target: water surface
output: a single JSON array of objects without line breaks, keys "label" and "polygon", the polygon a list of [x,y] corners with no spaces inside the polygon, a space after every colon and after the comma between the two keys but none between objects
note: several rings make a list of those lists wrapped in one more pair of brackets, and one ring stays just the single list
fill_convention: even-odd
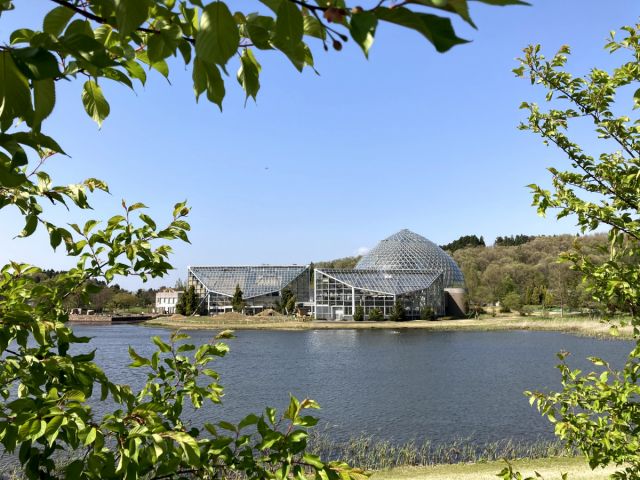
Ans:
[{"label": "water surface", "polygon": [[[323,407],[317,414],[325,427],[338,439],[362,433],[393,441],[422,440],[446,441],[462,437],[484,442],[508,438],[527,440],[553,437],[552,426],[530,407],[523,390],[559,388],[556,352],[564,349],[572,352],[571,365],[588,368],[587,356],[600,356],[620,366],[631,347],[630,342],[598,340],[553,332],[514,331],[496,332],[439,332],[415,330],[311,330],[307,331],[238,331],[236,339],[229,341],[231,353],[214,366],[222,375],[222,383],[226,388],[223,406],[208,407],[195,413],[197,421],[238,420],[247,413],[260,411],[265,406],[274,406],[280,410],[287,405],[290,392],[300,398],[307,396],[316,399]],[[129,363],[127,349],[130,344],[142,355],[150,355],[155,347],[148,339],[153,335],[168,337],[169,331],[137,325],[105,326],[82,326],[74,326],[76,333],[94,337],[89,347],[98,349],[96,360],[115,381],[138,386],[145,380],[144,370],[122,368]],[[189,331],[194,343],[208,342],[215,331]]]}]

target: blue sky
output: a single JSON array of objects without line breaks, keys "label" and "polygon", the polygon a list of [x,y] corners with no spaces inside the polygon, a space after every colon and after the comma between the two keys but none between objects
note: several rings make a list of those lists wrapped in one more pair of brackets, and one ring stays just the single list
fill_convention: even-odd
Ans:
[{"label": "blue sky", "polygon": [[[121,199],[146,202],[155,220],[167,219],[173,203],[187,199],[191,207],[192,245],[176,244],[172,262],[177,270],[166,279],[151,282],[149,286],[170,285],[185,274],[187,264],[215,264],[303,263],[351,255],[406,227],[442,245],[466,234],[483,235],[490,243],[497,235],[575,233],[573,222],[537,218],[526,184],[548,184],[547,165],[564,165],[561,154],[545,146],[532,134],[516,130],[525,113],[517,108],[523,100],[539,100],[543,92],[511,74],[523,46],[539,42],[550,55],[563,44],[572,45],[571,71],[582,75],[592,66],[611,67],[617,61],[602,49],[608,32],[638,20],[639,1],[532,0],[533,6],[500,8],[473,4],[472,12],[478,31],[455,19],[459,33],[473,41],[440,55],[417,34],[389,26],[380,27],[368,61],[351,41],[341,52],[326,52],[312,41],[318,75],[309,69],[300,75],[283,57],[272,52],[258,56],[263,67],[259,99],[244,106],[243,94],[235,80],[236,65],[231,65],[223,114],[213,104],[194,102],[189,72],[175,63],[169,84],[157,74],[134,93],[120,86],[104,84],[112,112],[100,131],[84,112],[80,100],[81,81],[60,85],[56,111],[44,128],[59,141],[72,158],[52,158],[47,170],[60,182],[75,182],[92,175],[108,182],[113,195],[96,195],[91,217],[103,219],[117,213]],[[20,229],[16,213],[0,210],[0,261],[24,261],[60,269],[70,264],[64,256],[48,252],[43,234],[26,240],[11,239]],[[53,4],[44,0],[16,0],[17,10],[1,16],[0,36],[5,42],[13,29],[25,26],[37,27],[39,19]],[[76,221],[88,216],[56,210],[50,214],[60,222]],[[598,153],[600,146],[584,131],[578,131],[576,139]],[[133,279],[119,281],[130,289],[141,286]]]}]

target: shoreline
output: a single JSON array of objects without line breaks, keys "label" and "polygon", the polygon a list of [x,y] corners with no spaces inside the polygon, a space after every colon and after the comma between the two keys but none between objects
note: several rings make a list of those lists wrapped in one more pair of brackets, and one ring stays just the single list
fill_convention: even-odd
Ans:
[{"label": "shoreline", "polygon": [[278,319],[249,317],[242,319],[225,319],[213,317],[174,317],[155,318],[147,321],[143,325],[165,328],[191,330],[201,329],[222,330],[287,330],[292,331],[313,330],[410,330],[449,331],[506,331],[515,330],[552,331],[596,338],[629,340],[633,338],[631,327],[618,328],[619,335],[612,335],[609,324],[598,320],[579,318],[515,317],[492,317],[477,319],[441,320],[416,320],[400,322],[383,321],[373,322],[300,320],[284,317],[276,317]]}]

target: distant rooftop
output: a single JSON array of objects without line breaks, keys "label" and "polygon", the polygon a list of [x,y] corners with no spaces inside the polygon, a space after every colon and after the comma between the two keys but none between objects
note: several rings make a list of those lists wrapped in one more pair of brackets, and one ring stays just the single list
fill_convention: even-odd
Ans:
[{"label": "distant rooftop", "polygon": [[189,266],[189,271],[210,291],[232,297],[238,284],[243,293],[243,298],[247,299],[280,291],[305,271],[309,267],[297,265],[262,265],[254,266],[247,265],[243,266]]}]

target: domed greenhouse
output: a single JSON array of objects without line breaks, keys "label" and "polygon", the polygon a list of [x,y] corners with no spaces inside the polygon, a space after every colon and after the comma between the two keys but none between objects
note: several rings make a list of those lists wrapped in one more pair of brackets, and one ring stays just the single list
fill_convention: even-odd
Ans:
[{"label": "domed greenhouse", "polygon": [[443,250],[439,246],[422,236],[407,229],[403,229],[380,242],[359,261],[355,268],[359,270],[415,270],[442,271],[444,288],[464,287],[464,277],[456,262]]},{"label": "domed greenhouse", "polygon": [[372,311],[377,310],[376,315],[380,314],[385,318],[391,317],[398,301],[402,305],[404,319],[431,318],[446,315],[462,316],[465,312],[464,277],[455,261],[437,245],[424,237],[408,230],[404,229],[379,242],[372,250],[361,259],[354,269],[315,269],[314,301],[316,318],[330,320],[353,319],[358,309],[366,318],[373,317]]}]

